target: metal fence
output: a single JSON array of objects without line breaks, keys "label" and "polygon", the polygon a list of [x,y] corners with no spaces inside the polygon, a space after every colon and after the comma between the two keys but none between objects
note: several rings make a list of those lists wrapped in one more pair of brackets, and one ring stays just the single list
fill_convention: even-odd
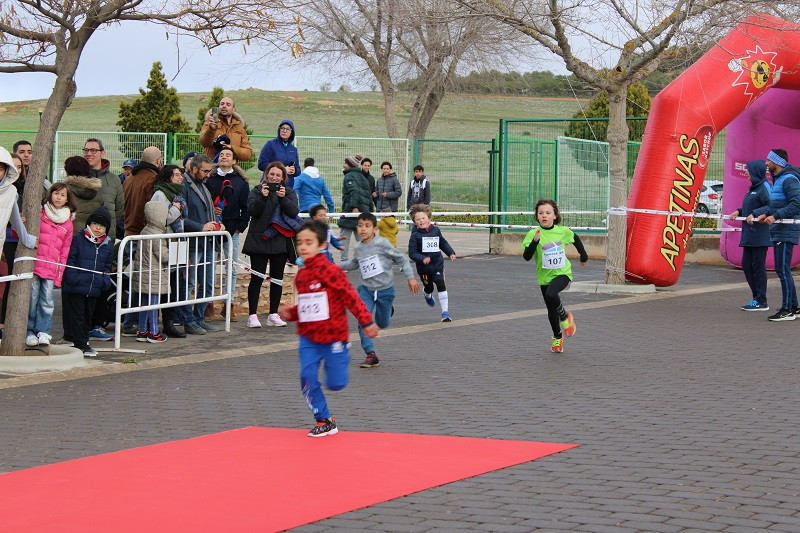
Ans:
[{"label": "metal fence", "polygon": [[[547,197],[556,199],[562,211],[579,211],[563,217],[565,224],[574,227],[593,227],[604,232],[606,210],[610,207],[609,199],[608,144],[604,140],[608,119],[585,119],[557,119],[501,120],[497,160],[498,174],[493,182],[495,200],[489,207],[495,211],[532,211],[538,198]],[[723,175],[725,134],[724,130],[715,139],[715,148],[710,158],[707,179],[721,179]],[[641,143],[628,141],[628,188],[631,183]],[[534,215],[502,217],[503,224],[535,224]],[[630,131],[644,131],[646,118],[627,118]],[[571,134],[589,138],[575,138]]]},{"label": "metal fence", "polygon": [[0,130],[0,146],[6,148],[10,153],[13,152],[13,146],[17,141],[24,140],[28,140],[33,146],[37,132],[36,130]]},{"label": "metal fence", "polygon": [[110,163],[111,172],[117,173],[121,172],[123,162],[128,159],[139,160],[144,149],[150,146],[158,147],[165,155],[167,148],[167,133],[109,132],[61,131],[57,131],[55,139],[52,161],[52,181],[61,181],[65,175],[63,168],[63,163],[69,156],[83,156],[82,149],[87,139],[94,138],[101,140],[106,153],[105,157]]},{"label": "metal fence", "polygon": [[[230,301],[233,261],[233,240],[227,231],[212,232],[200,232],[126,236],[120,243],[117,252],[115,342],[115,349],[120,350],[122,322],[122,315],[179,306],[192,305],[204,302],[225,301],[226,331],[230,332]],[[193,258],[191,250],[198,249],[201,240],[204,247],[211,246],[208,262],[204,257]],[[203,275],[207,268],[213,281],[210,294],[205,293]],[[162,295],[155,303],[151,303],[150,295]],[[144,257],[154,258],[145,268]],[[166,258],[161,247],[162,243],[166,245]]]},{"label": "metal fence", "polygon": [[[294,141],[297,148],[301,166],[305,158],[310,157],[315,158],[315,165],[326,182],[336,204],[340,204],[343,181],[342,166],[346,157],[359,154],[372,160],[372,173],[376,179],[380,177],[380,166],[383,161],[389,161],[406,191],[408,186],[409,166],[409,143],[408,139],[394,138],[322,137],[309,137],[297,136]],[[258,183],[263,173],[256,168],[258,156],[264,144],[275,136],[251,135],[249,139],[253,150],[253,156],[249,162],[239,162],[253,186]],[[193,133],[173,135],[173,151],[176,159],[182,158],[184,154],[190,151],[202,151],[202,147],[199,143],[199,134]]]},{"label": "metal fence", "polygon": [[414,155],[414,166],[422,164],[426,176],[431,185],[431,203],[434,208],[449,210],[486,210],[489,205],[491,162],[489,153],[493,145],[491,140],[467,140],[433,139],[416,139]]}]

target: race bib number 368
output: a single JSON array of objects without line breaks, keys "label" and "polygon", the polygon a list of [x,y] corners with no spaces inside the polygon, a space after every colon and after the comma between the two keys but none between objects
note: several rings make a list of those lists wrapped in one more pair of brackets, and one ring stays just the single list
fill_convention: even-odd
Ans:
[{"label": "race bib number 368", "polygon": [[327,292],[321,292],[298,294],[298,322],[313,322],[326,320],[330,318]]},{"label": "race bib number 368", "polygon": [[422,253],[438,252],[440,251],[439,242],[439,237],[438,236],[434,237],[422,237]]}]

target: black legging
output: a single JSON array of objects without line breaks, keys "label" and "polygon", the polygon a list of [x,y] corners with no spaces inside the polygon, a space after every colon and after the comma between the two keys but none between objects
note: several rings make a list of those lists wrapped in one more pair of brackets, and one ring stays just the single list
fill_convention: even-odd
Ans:
[{"label": "black legging", "polygon": [[[267,263],[269,263],[269,276],[275,280],[282,280],[288,255],[286,252],[281,254],[255,255],[250,256],[250,267],[257,272],[266,273]],[[248,302],[250,315],[257,314],[258,303],[262,284],[264,280],[257,275],[251,274],[248,286]],[[270,314],[277,313],[282,295],[282,286],[269,281],[270,288],[269,292],[270,302]]]},{"label": "black legging", "polygon": [[[3,245],[3,251],[8,268],[8,275],[12,274],[14,269],[14,262],[18,243],[6,241]],[[11,283],[7,281],[5,284],[2,296],[2,303],[0,306],[0,323],[4,323],[5,319],[8,299]]]},{"label": "black legging", "polygon": [[423,289],[426,294],[432,294],[433,292],[434,284],[439,293],[446,291],[445,279],[443,273],[433,274],[435,275],[424,274],[420,274],[420,278],[423,285]]},{"label": "black legging", "polygon": [[565,289],[570,281],[569,277],[565,275],[559,275],[552,280],[549,285],[540,285],[548,313],[548,317],[553,333],[554,337],[561,337],[561,330],[560,321],[566,319],[566,312],[563,307],[560,300],[559,293]]}]

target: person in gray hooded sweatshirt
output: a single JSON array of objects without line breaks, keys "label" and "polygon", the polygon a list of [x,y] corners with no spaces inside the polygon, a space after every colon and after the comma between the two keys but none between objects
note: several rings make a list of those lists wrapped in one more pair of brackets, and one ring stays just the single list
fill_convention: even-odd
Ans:
[{"label": "person in gray hooded sweatshirt", "polygon": [[[355,247],[353,259],[338,264],[345,271],[359,269],[362,282],[357,288],[357,292],[368,308],[379,328],[383,329],[389,326],[395,295],[393,264],[399,265],[407,278],[410,291],[414,294],[419,293],[419,284],[416,280],[408,259],[401,253],[385,238],[376,236],[377,228],[377,219],[371,212],[360,213],[357,219],[357,229],[361,242],[359,246]],[[361,369],[379,366],[379,360],[375,352],[372,339],[363,333],[361,326],[359,326],[361,345],[367,355],[365,360],[361,365]]]}]

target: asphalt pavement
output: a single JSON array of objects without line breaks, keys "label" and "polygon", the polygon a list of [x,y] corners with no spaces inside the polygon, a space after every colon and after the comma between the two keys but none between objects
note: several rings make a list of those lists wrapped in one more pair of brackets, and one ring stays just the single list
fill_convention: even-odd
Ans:
[{"label": "asphalt pavement", "polygon": [[[578,443],[580,447],[550,457],[442,486],[307,525],[297,531],[699,531],[800,531],[800,341],[800,321],[770,323],[766,314],[739,310],[750,298],[741,272],[725,266],[686,265],[679,284],[648,295],[563,294],[564,305],[575,314],[577,333],[564,341],[564,354],[550,353],[550,331],[532,265],[520,257],[485,255],[475,234],[454,247],[464,257],[445,265],[453,323],[440,323],[439,312],[408,292],[403,276],[397,276],[396,315],[375,342],[381,365],[372,369],[357,368],[364,354],[354,342],[350,386],[327,397],[342,431],[376,431]],[[0,378],[0,471],[5,472],[134,447],[188,438],[250,425],[307,428],[314,424],[299,390],[295,327],[248,329],[241,319],[232,330],[147,346],[147,354],[103,353],[89,369]],[[573,266],[576,281],[602,280],[603,262],[592,261],[585,267]],[[769,302],[779,301],[779,282],[770,273]],[[128,337],[122,347],[142,347]]]}]

